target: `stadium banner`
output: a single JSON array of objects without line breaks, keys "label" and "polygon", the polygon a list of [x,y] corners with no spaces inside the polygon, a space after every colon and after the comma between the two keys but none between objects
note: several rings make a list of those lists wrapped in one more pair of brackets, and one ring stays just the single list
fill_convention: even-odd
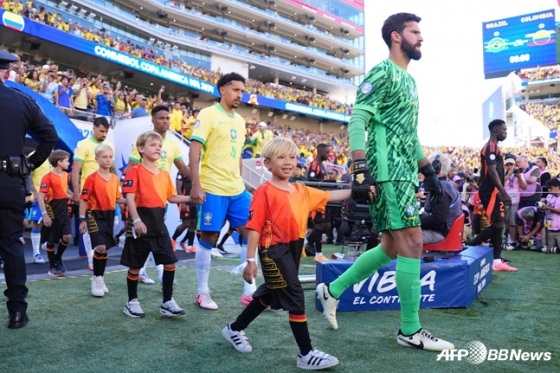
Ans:
[{"label": "stadium banner", "polygon": [[359,32],[363,34],[365,31],[363,27],[356,25],[330,13],[323,11],[312,6],[308,4],[295,0],[282,0],[285,2],[300,8],[318,15],[335,22],[342,25],[350,28]]},{"label": "stadium banner", "polygon": [[[114,49],[64,32],[49,26],[29,20],[17,14],[0,10],[2,26],[68,47],[75,50],[125,66],[129,68],[138,70],[150,75],[163,79],[218,97],[219,93],[216,86],[207,82],[185,75],[178,72],[118,51]],[[343,113],[335,112],[270,98],[263,96],[244,93],[242,101],[246,103],[253,103],[261,106],[308,115],[330,120],[348,123],[350,116]]]},{"label": "stadium banner", "polygon": [[490,133],[488,128],[488,124],[495,119],[501,119],[505,121],[504,108],[504,104],[502,90],[502,86],[501,86],[487,98],[482,105],[482,117],[483,115],[482,124],[482,139],[485,140],[490,137]]},{"label": "stadium banner", "polygon": [[[468,307],[490,283],[492,279],[492,271],[493,249],[485,246],[470,247],[450,259],[437,259],[432,262],[421,262],[421,301],[420,308],[451,308]],[[400,310],[400,301],[395,282],[396,266],[396,259],[382,268],[375,274],[349,288],[342,294],[337,311],[342,312],[353,311]],[[332,282],[351,266],[355,262],[348,260],[336,260],[317,262],[316,283]],[[316,308],[322,312],[322,306],[316,299]]]},{"label": "stadium banner", "polygon": [[555,9],[544,11],[483,23],[483,41],[484,73],[486,78],[506,76],[510,71],[531,67],[549,65],[557,63],[555,13]]}]

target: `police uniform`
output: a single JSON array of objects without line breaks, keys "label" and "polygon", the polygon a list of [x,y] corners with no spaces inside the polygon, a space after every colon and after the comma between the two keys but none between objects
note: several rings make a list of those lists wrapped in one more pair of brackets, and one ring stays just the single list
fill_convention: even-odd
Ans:
[{"label": "police uniform", "polygon": [[7,287],[3,294],[8,298],[7,306],[10,317],[8,328],[19,328],[25,326],[27,319],[26,311],[27,307],[26,297],[29,289],[25,286],[26,278],[26,268],[23,246],[19,240],[24,217],[25,199],[26,192],[24,179],[19,175],[15,175],[11,167],[24,150],[25,135],[30,130],[39,140],[39,144],[34,154],[29,157],[30,168],[39,167],[47,158],[58,140],[58,136],[53,125],[33,99],[19,91],[8,87],[3,83],[11,62],[16,62],[17,58],[6,51],[0,50],[0,103],[0,162],[0,254],[4,261],[4,271]]}]

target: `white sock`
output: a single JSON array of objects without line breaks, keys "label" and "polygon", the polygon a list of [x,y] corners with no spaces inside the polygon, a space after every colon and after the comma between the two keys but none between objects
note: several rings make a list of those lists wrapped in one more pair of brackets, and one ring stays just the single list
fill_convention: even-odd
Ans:
[{"label": "white sock", "polygon": [[495,265],[497,265],[503,262],[502,261],[501,259],[493,259],[493,264]]},{"label": "white sock", "polygon": [[92,263],[93,261],[93,251],[91,243],[91,239],[89,233],[87,233],[87,232],[83,234],[83,239],[84,245],[88,260],[88,263]]},{"label": "white sock", "polygon": [[31,236],[31,240],[32,244],[33,252],[34,255],[40,254],[40,241],[41,235],[40,231],[37,233],[32,232],[30,236]]},{"label": "white sock", "polygon": [[143,266],[140,271],[140,274],[144,274],[146,273],[146,269],[150,263],[151,262],[153,261],[153,255],[150,251],[150,253],[145,262]]},{"label": "white sock", "polygon": [[318,257],[316,258],[323,256],[322,252],[318,252],[316,251],[315,257]]},{"label": "white sock", "polygon": [[198,288],[198,295],[210,292],[208,284],[209,276],[209,271],[211,263],[211,251],[199,245],[196,251],[195,258],[196,272],[197,276]]},{"label": "white sock", "polygon": [[159,264],[161,265],[156,265],[155,268],[157,272],[159,279],[161,285],[162,283],[163,273],[164,269],[163,265]]}]

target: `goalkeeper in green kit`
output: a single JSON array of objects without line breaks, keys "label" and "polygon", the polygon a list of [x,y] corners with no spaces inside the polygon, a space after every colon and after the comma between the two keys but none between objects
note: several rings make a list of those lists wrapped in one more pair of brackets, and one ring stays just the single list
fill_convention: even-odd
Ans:
[{"label": "goalkeeper in green kit", "polygon": [[[361,255],[353,265],[335,281],[329,284],[322,283],[317,286],[317,296],[323,307],[325,317],[334,329],[338,328],[336,313],[339,298],[347,288],[373,275],[377,270],[396,258],[396,286],[400,297],[401,313],[401,326],[397,334],[398,345],[435,351],[455,348],[452,344],[435,337],[421,326],[418,314],[421,294],[420,261],[422,250],[422,235],[415,193],[418,169],[425,177],[425,189],[429,192],[431,204],[439,204],[444,194],[432,165],[424,155],[417,134],[419,104],[415,81],[406,71],[410,60],[420,60],[422,38],[419,27],[420,18],[413,14],[400,13],[389,16],[382,28],[382,36],[389,49],[389,57],[371,69],[357,91],[357,97],[348,130],[353,162],[350,171],[353,175],[352,196],[354,200],[368,203],[375,230],[382,233],[381,244]],[[375,196],[370,190],[370,185],[375,185]],[[368,133],[368,143],[364,142],[366,128]]]}]

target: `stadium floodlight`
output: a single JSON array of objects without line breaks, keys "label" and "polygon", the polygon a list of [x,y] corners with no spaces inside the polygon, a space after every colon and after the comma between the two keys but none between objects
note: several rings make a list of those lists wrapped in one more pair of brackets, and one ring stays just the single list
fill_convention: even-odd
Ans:
[{"label": "stadium floodlight", "polygon": [[159,46],[163,44],[164,43],[160,40],[158,40],[156,44]]},{"label": "stadium floodlight", "polygon": [[272,110],[270,110],[267,115],[270,117],[272,117],[274,115],[274,111]]},{"label": "stadium floodlight", "polygon": [[155,41],[155,38],[152,37],[148,40],[152,43],[156,42]]},{"label": "stadium floodlight", "polygon": [[88,16],[88,17],[92,18],[92,19],[96,17],[96,14],[92,12],[90,12]]},{"label": "stadium floodlight", "polygon": [[290,118],[291,121],[294,121],[296,118],[295,114],[294,116],[293,114]]},{"label": "stadium floodlight", "polygon": [[68,3],[64,1],[63,1],[58,4],[62,7],[67,7],[68,5]]},{"label": "stadium floodlight", "polygon": [[72,10],[73,12],[77,11],[78,7],[74,5],[73,5],[69,8],[71,12]]},{"label": "stadium floodlight", "polygon": [[173,45],[172,49],[175,50],[177,50],[179,47],[177,45]]},{"label": "stadium floodlight", "polygon": [[80,9],[79,13],[85,16],[85,15],[87,12],[87,10],[83,8],[81,9]]},{"label": "stadium floodlight", "polygon": [[256,69],[256,67],[255,66],[251,64],[250,66],[249,64],[249,69],[252,70]]},{"label": "stadium floodlight", "polygon": [[303,83],[304,83],[308,80],[304,78],[300,81]]},{"label": "stadium floodlight", "polygon": [[283,120],[287,119],[288,115],[287,114],[283,114],[282,117]]},{"label": "stadium floodlight", "polygon": [[168,43],[166,43],[165,46],[165,48],[171,48],[171,45]]},{"label": "stadium floodlight", "polygon": [[251,114],[255,114],[259,111],[257,110],[259,109],[253,108],[251,112],[253,113]]},{"label": "stadium floodlight", "polygon": [[295,80],[296,78],[296,76],[292,76],[291,79],[291,80]]}]

